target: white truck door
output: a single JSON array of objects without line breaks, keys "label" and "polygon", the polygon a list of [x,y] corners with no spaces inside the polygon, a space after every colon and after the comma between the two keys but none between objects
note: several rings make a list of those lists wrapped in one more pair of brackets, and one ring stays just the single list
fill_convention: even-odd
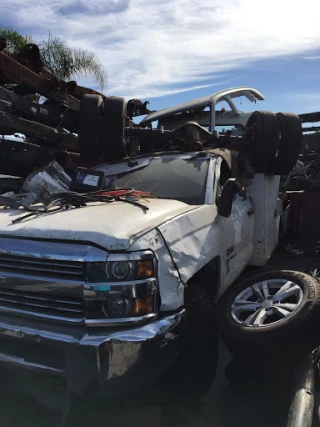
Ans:
[{"label": "white truck door", "polygon": [[[238,194],[234,196],[231,214],[228,218],[224,217],[217,217],[220,223],[221,231],[221,287],[220,292],[223,292],[239,275],[248,264],[252,256],[253,246],[254,216],[254,209],[252,201],[248,195],[242,196]],[[222,162],[221,167],[217,191],[217,197],[216,202],[219,206],[219,196],[227,179],[231,177],[231,171],[226,168],[226,163]]]}]

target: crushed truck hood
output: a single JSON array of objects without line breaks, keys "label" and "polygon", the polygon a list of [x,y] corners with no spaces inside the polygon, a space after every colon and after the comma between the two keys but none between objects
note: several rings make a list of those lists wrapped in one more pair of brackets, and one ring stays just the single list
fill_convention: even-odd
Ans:
[{"label": "crushed truck hood", "polygon": [[29,213],[22,210],[4,209],[0,210],[0,236],[19,237],[37,239],[48,239],[91,242],[108,250],[125,250],[129,248],[135,237],[156,227],[174,217],[196,208],[175,200],[159,199],[151,199],[147,201],[138,202],[150,208],[146,211],[139,207],[123,202],[101,203],[91,204],[85,207],[69,209],[52,213],[37,215],[14,224],[11,221]]}]

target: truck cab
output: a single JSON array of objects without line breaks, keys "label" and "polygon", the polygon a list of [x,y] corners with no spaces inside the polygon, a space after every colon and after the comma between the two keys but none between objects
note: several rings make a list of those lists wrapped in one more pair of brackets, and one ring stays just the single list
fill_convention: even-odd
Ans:
[{"label": "truck cab", "polygon": [[[281,209],[278,197],[280,176],[261,166],[265,161],[265,145],[260,163],[255,146],[253,156],[247,157],[236,148],[243,142],[242,135],[216,131],[217,124],[242,128],[250,143],[252,114],[239,112],[231,100],[235,97],[245,96],[252,101],[264,98],[259,92],[249,88],[228,89],[206,98],[151,114],[139,124],[140,128],[152,128],[152,122],[158,121],[157,136],[174,130],[174,134],[162,150],[157,148],[150,153],[144,153],[115,162],[100,164],[92,169],[103,173],[107,183],[102,192],[94,192],[99,199],[82,200],[84,205],[65,207],[64,196],[60,194],[60,209],[48,210],[26,217],[22,209],[6,208],[0,211],[0,364],[17,372],[28,371],[60,378],[72,394],[82,395],[94,391],[105,396],[137,389],[149,384],[170,369],[179,370],[181,357],[187,359],[194,341],[198,341],[197,356],[211,366],[208,384],[213,381],[217,338],[214,313],[215,304],[248,265],[264,266],[277,244]],[[264,140],[265,116],[257,114],[253,117],[261,119],[259,142]],[[216,104],[224,100],[231,106],[230,112],[216,111]],[[272,150],[273,143],[279,136],[279,127],[269,135],[267,141]],[[181,376],[186,378],[189,373],[202,375],[199,371],[185,368]],[[206,388],[194,386],[196,394],[205,394]],[[200,144],[201,148],[194,151],[194,143]],[[213,344],[209,352],[208,342]]]}]

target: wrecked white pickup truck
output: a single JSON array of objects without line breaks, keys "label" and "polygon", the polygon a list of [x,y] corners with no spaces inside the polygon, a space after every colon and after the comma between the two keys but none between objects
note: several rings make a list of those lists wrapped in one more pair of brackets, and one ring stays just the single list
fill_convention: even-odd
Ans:
[{"label": "wrecked white pickup truck", "polygon": [[[278,198],[280,175],[294,166],[301,144],[301,124],[298,116],[265,112],[245,113],[239,112],[232,99],[243,95],[252,101],[265,99],[260,93],[250,87],[224,90],[212,96],[150,114],[136,128],[122,129],[117,134],[125,134],[128,157],[114,163],[102,164],[90,170],[77,170],[75,176],[78,192],[67,190],[49,194],[44,202],[28,195],[15,194],[0,212],[0,365],[17,373],[28,371],[60,378],[72,394],[114,395],[146,386],[170,370],[170,377],[175,386],[193,382],[193,386],[183,388],[197,395],[205,394],[211,388],[216,366],[217,344],[215,304],[218,299],[248,265],[262,266],[266,263],[277,243],[283,203]],[[231,109],[217,111],[216,104],[225,100]],[[82,185],[95,191],[81,191]],[[158,122],[157,128],[152,128],[152,122]],[[105,184],[97,188],[101,178]],[[286,153],[291,144],[290,156]],[[14,209],[13,198],[18,204]]]}]

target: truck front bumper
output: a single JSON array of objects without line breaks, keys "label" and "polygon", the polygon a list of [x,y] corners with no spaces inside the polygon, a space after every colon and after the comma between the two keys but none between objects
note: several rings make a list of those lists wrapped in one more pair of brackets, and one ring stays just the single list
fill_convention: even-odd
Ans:
[{"label": "truck front bumper", "polygon": [[0,366],[4,367],[6,371],[13,371],[15,376],[31,371],[36,374],[48,374],[62,379],[66,386],[68,391],[73,394],[83,396],[88,393],[106,396],[115,396],[125,392],[137,390],[151,383],[167,369],[179,355],[184,344],[185,336],[185,312],[183,309],[178,312],[161,318],[143,326],[110,331],[103,330],[95,331],[91,329],[68,329],[49,326],[45,326],[24,320],[19,320],[1,316],[0,327]]}]

